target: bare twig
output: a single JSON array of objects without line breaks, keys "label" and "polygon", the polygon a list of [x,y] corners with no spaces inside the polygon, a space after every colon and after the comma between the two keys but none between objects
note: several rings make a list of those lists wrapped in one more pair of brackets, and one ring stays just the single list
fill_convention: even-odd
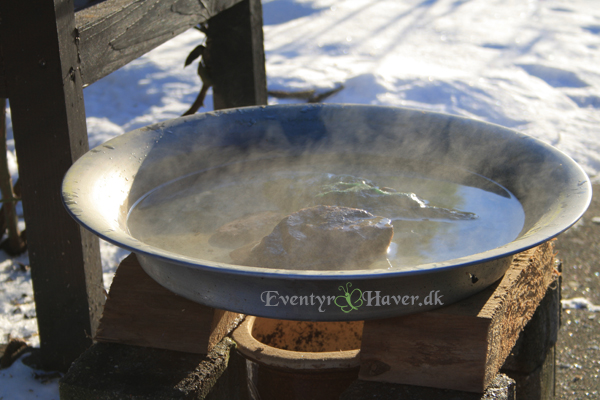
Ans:
[{"label": "bare twig", "polygon": [[199,93],[196,99],[190,108],[183,114],[181,115],[184,116],[191,115],[197,112],[204,105],[204,101],[207,92],[210,87],[210,85],[205,83],[204,82]]},{"label": "bare twig", "polygon": [[313,89],[310,90],[292,91],[277,90],[267,91],[268,95],[273,97],[285,99],[302,99],[307,101],[315,95],[316,91]]},{"label": "bare twig", "polygon": [[318,103],[335,94],[342,90],[345,87],[342,85],[338,86],[338,87],[320,94],[316,95],[308,100],[309,103]]},{"label": "bare twig", "polygon": [[317,93],[317,90],[313,89],[305,90],[294,91],[274,90],[268,91],[268,95],[274,97],[282,99],[296,99],[305,100],[309,103],[318,103],[335,94],[342,90],[345,86],[341,85],[335,88],[321,93]]}]

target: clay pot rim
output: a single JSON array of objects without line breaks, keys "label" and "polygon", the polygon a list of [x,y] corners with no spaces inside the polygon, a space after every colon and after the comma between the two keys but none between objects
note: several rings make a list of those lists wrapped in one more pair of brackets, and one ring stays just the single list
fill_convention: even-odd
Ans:
[{"label": "clay pot rim", "polygon": [[251,333],[257,317],[251,316],[247,316],[242,324],[233,331],[232,336],[243,356],[255,362],[273,367],[288,369],[301,370],[343,369],[360,367],[360,349],[328,352],[302,352],[285,350],[266,345],[253,337]]}]

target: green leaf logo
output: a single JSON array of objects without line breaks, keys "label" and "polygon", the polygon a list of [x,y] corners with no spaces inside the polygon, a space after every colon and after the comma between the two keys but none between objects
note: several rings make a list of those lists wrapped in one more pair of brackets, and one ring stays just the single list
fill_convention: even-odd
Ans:
[{"label": "green leaf logo", "polygon": [[348,313],[354,310],[358,310],[358,307],[362,306],[363,302],[362,296],[362,292],[360,289],[356,288],[350,291],[351,283],[347,281],[346,287],[342,286],[337,287],[339,288],[337,289],[345,293],[344,294],[336,297],[334,302],[344,313]]}]

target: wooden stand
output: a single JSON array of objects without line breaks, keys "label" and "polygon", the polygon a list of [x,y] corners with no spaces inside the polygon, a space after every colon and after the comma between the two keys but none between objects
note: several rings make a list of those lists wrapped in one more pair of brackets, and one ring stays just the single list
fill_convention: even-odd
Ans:
[{"label": "wooden stand", "polygon": [[207,307],[181,297],[164,288],[145,273],[139,264],[135,255],[131,253],[120,265],[115,275],[95,339],[100,342],[118,343],[199,354],[206,354],[243,320],[243,315]]},{"label": "wooden stand", "polygon": [[391,319],[366,321],[362,337],[360,379],[364,380],[405,384],[481,393],[492,382],[516,343],[520,333],[531,318],[550,285],[556,278],[552,243],[548,242],[538,247],[516,255],[510,268],[499,283],[468,299],[434,311]]},{"label": "wooden stand", "polygon": [[[360,400],[372,398],[374,392],[382,399],[448,399],[475,400],[491,398],[525,400],[544,399],[552,392],[554,363],[553,358],[558,316],[559,292],[548,288],[557,276],[554,266],[553,246],[551,242],[516,256],[504,278],[494,286],[473,297],[435,311],[397,318],[365,322],[362,341],[360,377],[341,395],[340,400]],[[131,397],[150,400],[193,397],[212,399],[247,398],[246,366],[230,338],[224,338],[242,319],[243,315],[211,309],[187,300],[168,291],[152,280],[140,267],[135,256],[131,255],[123,261],[117,270],[96,338],[99,342],[84,353],[61,382],[61,398],[68,400],[93,396],[98,399]]]},{"label": "wooden stand", "polygon": [[26,2],[0,1],[0,99],[9,97],[27,232],[27,238],[39,331],[42,362],[45,368],[65,371],[80,354],[91,345],[103,307],[102,272],[98,238],[75,222],[67,213],[61,200],[61,183],[68,168],[88,150],[83,88],[93,83],[182,32],[200,23],[207,22],[218,37],[210,56],[215,59],[213,100],[215,109],[267,104],[262,25],[261,0],[99,0],[87,8],[75,11],[72,0],[36,0]]},{"label": "wooden stand", "polygon": [[232,399],[247,400],[246,361],[235,352],[235,344],[227,335],[243,320],[244,315],[215,309],[195,303],[173,293],[159,285],[143,271],[135,255],[131,254],[121,262],[114,277],[95,339],[96,343],[88,349],[76,360],[60,383],[60,398],[64,400],[94,399],[103,400],[130,398],[149,400],[197,399],[224,400]]},{"label": "wooden stand", "polygon": [[109,343],[96,343],[83,353],[59,382],[60,400],[106,400],[125,399],[148,400],[247,400],[246,364],[244,359],[235,352],[235,344],[231,339],[225,338],[214,347],[207,355],[203,355]]}]

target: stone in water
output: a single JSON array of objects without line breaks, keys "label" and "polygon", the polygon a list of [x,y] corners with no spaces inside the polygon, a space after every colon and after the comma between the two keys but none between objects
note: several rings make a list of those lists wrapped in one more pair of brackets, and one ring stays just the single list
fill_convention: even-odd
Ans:
[{"label": "stone in water", "polygon": [[272,232],[251,249],[249,257],[243,262],[244,265],[269,268],[303,270],[328,270],[365,269],[376,260],[385,255],[393,236],[393,229],[390,219],[376,216],[364,210],[345,207],[319,205],[303,209],[288,216],[279,222]]}]

